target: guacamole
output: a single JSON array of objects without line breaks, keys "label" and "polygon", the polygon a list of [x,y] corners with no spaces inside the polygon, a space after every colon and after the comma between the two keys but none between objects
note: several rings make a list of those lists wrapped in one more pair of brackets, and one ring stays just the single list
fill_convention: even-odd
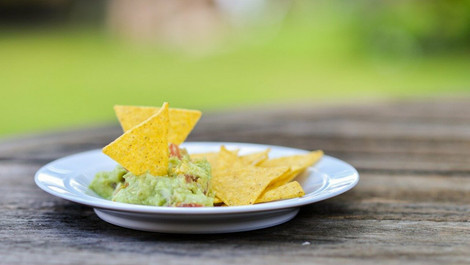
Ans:
[{"label": "guacamole", "polygon": [[136,176],[118,164],[114,170],[106,172],[100,172],[96,174],[94,179],[90,185],[90,189],[102,197],[113,201],[134,204],[161,206],[190,207],[213,206],[214,194],[211,189],[210,185],[211,173],[211,168],[207,160],[198,160],[192,161],[187,153],[183,149],[178,155],[170,156],[168,170],[168,175],[162,176],[154,176],[148,173]]}]

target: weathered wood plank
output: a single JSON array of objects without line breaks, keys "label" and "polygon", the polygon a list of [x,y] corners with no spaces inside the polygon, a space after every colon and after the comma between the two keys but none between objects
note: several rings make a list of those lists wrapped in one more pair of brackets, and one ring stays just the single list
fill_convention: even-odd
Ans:
[{"label": "weathered wood plank", "polygon": [[470,100],[464,99],[431,100],[314,108],[306,106],[272,109],[259,109],[205,115],[189,140],[253,142],[291,146],[307,149],[323,149],[328,153],[352,163],[361,172],[361,181],[355,189],[333,199],[303,207],[295,219],[282,225],[252,232],[221,235],[172,235],[134,231],[114,226],[100,220],[90,208],[53,197],[40,190],[33,182],[34,172],[42,165],[54,159],[77,152],[101,147],[122,133],[117,125],[47,134],[27,136],[0,141],[0,239],[0,264],[134,264],[147,263],[190,264],[336,264],[340,263],[361,264],[470,264],[470,152]]}]

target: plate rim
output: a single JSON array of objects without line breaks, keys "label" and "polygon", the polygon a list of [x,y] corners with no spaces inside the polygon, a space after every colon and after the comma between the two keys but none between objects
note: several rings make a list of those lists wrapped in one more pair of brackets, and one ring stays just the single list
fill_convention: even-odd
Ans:
[{"label": "plate rim", "polygon": [[[110,201],[103,198],[94,198],[98,201],[91,201],[82,196],[78,197],[60,193],[51,189],[39,180],[39,176],[52,165],[65,160],[73,160],[74,158],[96,153],[101,151],[101,149],[94,149],[65,156],[52,161],[41,167],[35,174],[34,179],[37,186],[44,191],[54,196],[77,203],[95,208],[123,212],[146,214],[198,215],[209,215],[232,214],[272,211],[304,206],[334,197],[352,189],[358,183],[360,178],[358,172],[353,166],[346,162],[337,158],[325,154],[323,157],[342,164],[352,171],[353,181],[340,189],[322,196],[314,196],[310,198],[303,196],[303,197],[250,205],[222,207],[176,207],[154,206],[131,204]],[[258,148],[278,148],[303,153],[310,152],[307,150],[283,146],[264,144],[240,142],[223,142],[201,141],[193,141],[191,142],[186,142],[181,145],[183,147],[190,145],[209,145],[213,146],[228,145],[240,146],[241,149],[248,146]],[[81,195],[92,196],[84,193]],[[314,168],[317,164],[311,167]]]}]

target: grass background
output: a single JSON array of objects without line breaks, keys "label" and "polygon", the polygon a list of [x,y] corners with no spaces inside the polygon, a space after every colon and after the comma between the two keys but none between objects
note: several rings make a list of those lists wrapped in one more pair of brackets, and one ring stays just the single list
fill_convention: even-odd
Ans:
[{"label": "grass background", "polygon": [[369,100],[380,98],[399,98],[467,94],[470,88],[470,54],[448,52],[444,54],[403,56],[392,53],[377,54],[361,47],[357,37],[348,25],[348,21],[340,12],[319,13],[307,22],[299,20],[284,24],[277,32],[262,40],[250,38],[246,41],[233,41],[216,51],[196,55],[157,46],[136,45],[113,37],[98,29],[65,28],[44,30],[4,29],[0,35],[0,86],[2,98],[0,121],[0,136],[114,121],[112,106],[116,104],[129,104],[159,106],[164,101],[169,101],[172,107],[195,108],[205,111],[265,104],[293,104],[300,101],[314,104],[322,102],[349,102]]}]

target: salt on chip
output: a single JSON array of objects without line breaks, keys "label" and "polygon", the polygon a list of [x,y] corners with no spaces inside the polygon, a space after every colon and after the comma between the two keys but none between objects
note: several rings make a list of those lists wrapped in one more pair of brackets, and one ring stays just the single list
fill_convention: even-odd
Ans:
[{"label": "salt on chip", "polygon": [[225,169],[221,170],[214,174],[211,180],[212,187],[216,194],[223,202],[229,206],[254,204],[259,197],[270,183],[289,171],[289,167],[282,167],[264,168],[246,165],[245,167],[231,166]]},{"label": "salt on chip", "polygon": [[[182,144],[201,117],[201,112],[197,110],[180,109],[176,108],[169,108],[169,126],[168,141],[177,145]],[[161,108],[156,107],[130,106],[116,105],[114,108],[115,112],[124,131],[128,131],[159,111]]]},{"label": "salt on chip", "polygon": [[271,184],[271,188],[281,186],[287,183],[295,178],[298,174],[302,173],[305,169],[319,161],[323,155],[323,151],[319,150],[318,151],[314,151],[304,155],[299,155],[287,156],[276,158],[270,159],[261,163],[259,166],[264,167],[270,167],[289,166],[291,169],[291,174],[287,176],[287,175],[275,182]]},{"label": "salt on chip", "polygon": [[305,193],[303,189],[300,184],[296,181],[293,181],[278,187],[268,190],[267,190],[257,199],[256,203],[260,203],[273,201],[280,200],[289,199],[303,196]]},{"label": "salt on chip", "polygon": [[103,152],[135,175],[141,175],[147,172],[155,176],[162,176],[167,175],[169,155],[168,144],[169,118],[168,103],[164,103],[158,112],[152,115],[147,119],[127,131],[113,142],[103,148]]}]

